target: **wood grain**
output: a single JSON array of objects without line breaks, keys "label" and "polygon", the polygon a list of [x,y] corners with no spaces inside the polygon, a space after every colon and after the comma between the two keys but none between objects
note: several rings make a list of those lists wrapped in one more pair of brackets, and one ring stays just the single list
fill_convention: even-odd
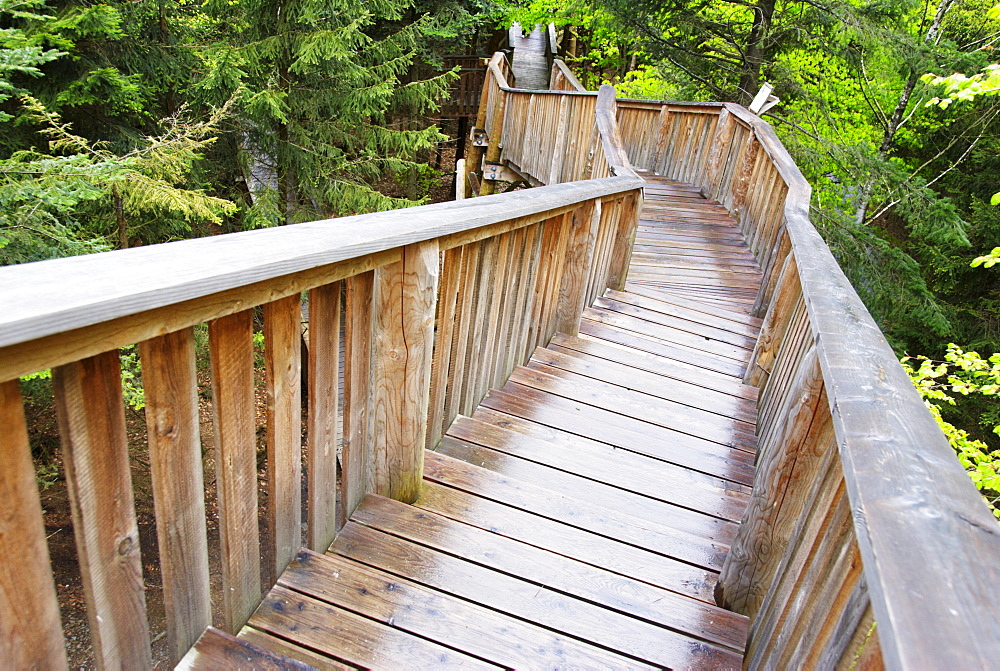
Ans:
[{"label": "wood grain", "polygon": [[53,379],[64,464],[82,580],[86,597],[88,618],[96,658],[104,667],[125,668],[149,668],[151,664],[149,630],[147,625],[138,529],[135,516],[118,352],[110,352],[54,369]]},{"label": "wood grain", "polygon": [[269,547],[272,574],[269,582],[273,584],[301,545],[301,438],[302,432],[301,409],[301,318],[300,295],[292,296],[264,305],[265,370],[268,472],[267,476]]},{"label": "wood grain", "polygon": [[55,586],[49,566],[49,555],[36,480],[21,397],[16,380],[0,383],[0,458],[4,466],[0,471],[0,500],[5,502],[0,512],[0,657],[12,668],[67,668],[67,662]]},{"label": "wood grain", "polygon": [[171,663],[178,663],[212,621],[202,453],[199,425],[199,404],[193,328],[140,343],[150,465],[163,586],[163,595]]},{"label": "wood grain", "polygon": [[340,519],[345,521],[352,514],[368,489],[368,481],[371,469],[372,442],[370,408],[372,389],[372,357],[374,281],[374,271],[349,277],[345,282],[346,292],[345,313],[345,353],[342,472],[342,496],[343,508]]},{"label": "wood grain", "polygon": [[224,317],[209,323],[209,340],[212,370],[216,474],[222,566],[223,620],[228,633],[235,633],[243,626],[261,600],[260,569],[261,555],[258,528],[256,434],[254,415],[254,401],[252,329],[252,311],[245,311]]},{"label": "wood grain", "polygon": [[419,494],[424,450],[426,442],[438,273],[438,249],[435,241],[405,247],[402,262],[377,271],[373,333],[375,355],[373,359],[373,469],[374,492],[407,502],[415,500]]},{"label": "wood grain", "polygon": [[337,443],[340,436],[338,429],[338,404],[340,388],[340,346],[342,282],[337,282],[312,289],[309,294],[308,415],[308,463],[307,544],[312,550],[323,551],[333,542],[337,527]]}]

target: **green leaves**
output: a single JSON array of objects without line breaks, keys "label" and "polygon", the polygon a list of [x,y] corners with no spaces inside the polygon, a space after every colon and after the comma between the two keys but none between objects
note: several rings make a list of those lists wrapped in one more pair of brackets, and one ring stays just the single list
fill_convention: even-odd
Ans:
[{"label": "green leaves", "polygon": [[[985,360],[975,351],[966,352],[954,344],[949,344],[943,361],[935,362],[924,356],[904,357],[901,362],[934,418],[955,450],[959,461],[966,470],[996,517],[1000,518],[1000,450],[991,450],[986,443],[971,438],[967,431],[956,427],[942,417],[941,403],[956,405],[953,394],[992,397],[1000,393],[1000,354],[994,354]],[[993,432],[1000,434],[1000,426],[995,426]]]}]

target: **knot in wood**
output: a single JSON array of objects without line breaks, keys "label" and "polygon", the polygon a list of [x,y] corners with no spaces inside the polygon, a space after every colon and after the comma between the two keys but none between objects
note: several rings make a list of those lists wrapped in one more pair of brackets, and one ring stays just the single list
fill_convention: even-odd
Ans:
[{"label": "knot in wood", "polygon": [[121,556],[125,556],[130,553],[134,545],[134,540],[131,536],[127,536],[121,540],[118,546],[118,554]]}]

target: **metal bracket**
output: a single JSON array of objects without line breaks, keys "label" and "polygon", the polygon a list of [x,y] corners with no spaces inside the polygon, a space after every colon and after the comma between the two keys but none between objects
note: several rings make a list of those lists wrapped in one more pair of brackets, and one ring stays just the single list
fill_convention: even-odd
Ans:
[{"label": "metal bracket", "polygon": [[492,162],[484,162],[483,169],[483,179],[493,181],[505,181],[512,182],[525,179],[519,173],[500,163]]},{"label": "metal bracket", "polygon": [[473,146],[482,147],[487,147],[489,143],[488,135],[484,129],[473,127],[471,130],[470,135],[471,141]]}]

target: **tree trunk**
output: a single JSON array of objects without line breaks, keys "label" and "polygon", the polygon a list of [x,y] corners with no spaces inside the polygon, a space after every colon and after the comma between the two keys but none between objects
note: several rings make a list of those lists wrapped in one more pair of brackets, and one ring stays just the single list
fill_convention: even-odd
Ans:
[{"label": "tree trunk", "polygon": [[760,73],[765,57],[766,50],[765,45],[769,37],[776,4],[776,0],[759,0],[754,8],[754,20],[745,50],[742,69],[737,96],[737,102],[746,106],[751,101],[760,87]]},{"label": "tree trunk", "polygon": [[[919,79],[922,72],[911,71],[893,111],[885,127],[882,140],[877,154],[879,162],[884,162],[894,148],[896,134],[903,123],[904,117]],[[940,29],[944,18],[955,0],[942,0],[934,18],[924,38],[924,44],[935,44],[939,41]],[[855,215],[855,224],[862,225],[865,221],[873,187],[872,179],[870,177],[862,187]]]}]

